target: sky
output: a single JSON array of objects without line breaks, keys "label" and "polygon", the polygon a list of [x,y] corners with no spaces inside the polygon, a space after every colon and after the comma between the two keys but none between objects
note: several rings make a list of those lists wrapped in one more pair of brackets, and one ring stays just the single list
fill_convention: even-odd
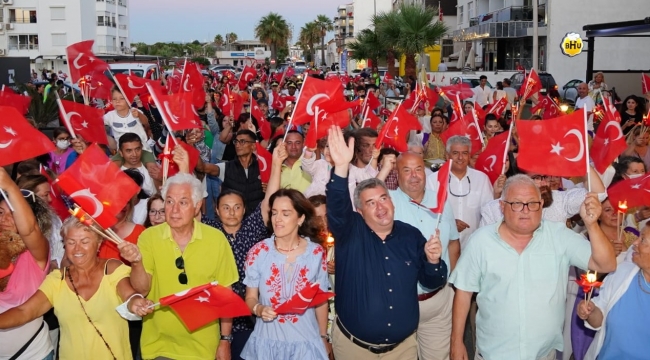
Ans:
[{"label": "sky", "polygon": [[130,0],[130,31],[131,42],[143,42],[151,44],[157,42],[190,42],[197,39],[201,42],[212,41],[216,34],[236,33],[239,40],[254,40],[254,28],[261,17],[272,11],[281,14],[293,27],[294,43],[300,30],[305,23],[314,20],[318,14],[323,14],[333,18],[339,5],[349,3],[341,0],[180,0]]}]

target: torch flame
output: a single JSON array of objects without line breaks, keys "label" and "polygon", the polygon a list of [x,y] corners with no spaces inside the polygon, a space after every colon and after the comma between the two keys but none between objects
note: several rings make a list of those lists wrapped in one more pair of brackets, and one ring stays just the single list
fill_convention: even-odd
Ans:
[{"label": "torch flame", "polygon": [[326,241],[328,246],[329,245],[330,246],[334,244],[334,238],[330,235],[332,234],[330,234],[327,239]]},{"label": "torch flame", "polygon": [[619,211],[619,212],[623,213],[627,213],[628,208],[627,203],[627,201],[619,201],[618,205]]},{"label": "torch flame", "polygon": [[593,283],[597,281],[597,275],[598,274],[589,272],[586,276],[587,280],[589,283]]}]

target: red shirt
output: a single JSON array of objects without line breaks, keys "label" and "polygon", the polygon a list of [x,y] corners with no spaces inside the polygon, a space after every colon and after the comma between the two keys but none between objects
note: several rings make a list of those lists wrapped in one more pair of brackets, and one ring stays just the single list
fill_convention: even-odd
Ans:
[{"label": "red shirt", "polygon": [[[127,261],[120,257],[120,254],[116,244],[109,240],[104,240],[101,245],[98,256],[104,259],[116,259],[121,261],[127,265],[131,263]],[[141,233],[145,230],[144,226],[136,224],[131,233],[127,236],[123,238],[126,241],[137,245],[137,241]]]}]

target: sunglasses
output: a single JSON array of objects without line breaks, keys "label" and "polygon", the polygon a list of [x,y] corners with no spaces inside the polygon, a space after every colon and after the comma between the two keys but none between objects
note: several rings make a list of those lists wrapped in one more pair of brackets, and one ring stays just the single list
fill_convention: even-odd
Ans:
[{"label": "sunglasses", "polygon": [[184,260],[182,256],[179,256],[175,261],[176,268],[183,271],[178,276],[178,280],[180,284],[187,285],[188,281],[187,275],[185,271]]},{"label": "sunglasses", "polygon": [[25,199],[30,199],[31,197],[31,200],[34,204],[36,201],[36,197],[34,192],[30,190],[22,189],[20,190],[22,195]]}]

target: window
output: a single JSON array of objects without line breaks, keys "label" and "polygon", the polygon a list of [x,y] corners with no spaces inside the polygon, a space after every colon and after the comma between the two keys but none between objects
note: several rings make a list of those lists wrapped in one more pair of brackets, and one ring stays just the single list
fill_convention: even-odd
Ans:
[{"label": "window", "polygon": [[470,2],[467,4],[468,12],[468,18],[471,19],[475,16],[474,13],[474,2]]},{"label": "window", "polygon": [[453,52],[454,44],[453,39],[443,39],[442,42],[442,58],[446,58],[453,54]]},{"label": "window", "polygon": [[52,20],[65,20],[65,7],[50,7],[51,19]]},{"label": "window", "polygon": [[55,46],[64,46],[64,47],[68,45],[67,42],[67,35],[64,33],[59,33],[57,34],[53,33],[52,36],[52,45]]},{"label": "window", "polygon": [[38,35],[10,35],[8,39],[8,50],[38,50]]},{"label": "window", "polygon": [[461,25],[463,24],[463,6],[459,6],[458,9],[458,24]]},{"label": "window", "polygon": [[12,23],[37,23],[37,18],[35,10],[13,9],[9,9],[10,21]]}]

